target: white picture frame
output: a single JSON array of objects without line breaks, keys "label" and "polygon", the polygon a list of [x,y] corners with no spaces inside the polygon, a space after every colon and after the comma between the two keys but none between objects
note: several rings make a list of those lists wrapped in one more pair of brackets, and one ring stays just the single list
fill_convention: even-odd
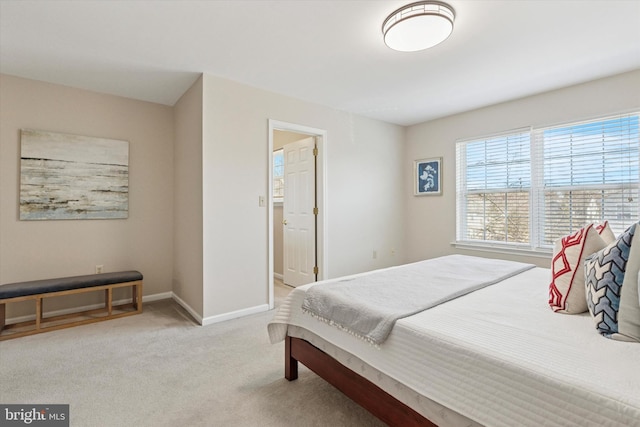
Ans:
[{"label": "white picture frame", "polygon": [[414,196],[437,195],[442,195],[442,157],[438,157],[436,158],[422,159],[414,161],[414,170],[413,174],[414,186]]}]

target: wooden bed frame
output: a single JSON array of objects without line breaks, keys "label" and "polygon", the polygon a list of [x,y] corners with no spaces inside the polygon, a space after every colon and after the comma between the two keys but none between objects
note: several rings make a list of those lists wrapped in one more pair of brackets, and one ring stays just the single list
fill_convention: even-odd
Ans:
[{"label": "wooden bed frame", "polygon": [[298,379],[298,362],[302,363],[319,376],[337,388],[347,396],[381,420],[391,426],[400,426],[404,427],[417,426],[437,427],[436,425],[368,380],[343,365],[319,349],[303,339],[287,336],[285,340],[285,378],[290,381]]}]

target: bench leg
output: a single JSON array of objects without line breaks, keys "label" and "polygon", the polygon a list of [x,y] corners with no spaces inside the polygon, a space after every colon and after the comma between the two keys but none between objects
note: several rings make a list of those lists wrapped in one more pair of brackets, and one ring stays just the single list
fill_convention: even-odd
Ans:
[{"label": "bench leg", "polygon": [[35,326],[35,330],[38,331],[40,330],[42,318],[42,298],[37,296],[36,301],[36,315],[35,322],[36,322]]},{"label": "bench leg", "polygon": [[137,312],[142,312],[142,283],[135,285],[134,284],[132,292],[132,296],[134,307],[135,307]]},{"label": "bench leg", "polygon": [[7,304],[4,303],[0,304],[0,333],[4,328],[6,320],[6,305]]},{"label": "bench leg", "polygon": [[109,316],[113,315],[112,314],[113,303],[112,302],[112,288],[109,288],[105,290],[105,302],[107,311]]}]

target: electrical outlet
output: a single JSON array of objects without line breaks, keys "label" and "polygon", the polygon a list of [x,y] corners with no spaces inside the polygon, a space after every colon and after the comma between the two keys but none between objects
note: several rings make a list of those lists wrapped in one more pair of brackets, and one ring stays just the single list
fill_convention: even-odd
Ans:
[{"label": "electrical outlet", "polygon": [[373,259],[377,259],[377,251],[375,250],[373,250],[373,254],[372,255]]},{"label": "electrical outlet", "polygon": [[103,267],[105,266],[101,265],[96,265],[95,268],[95,272],[96,274],[100,274],[103,273]]}]

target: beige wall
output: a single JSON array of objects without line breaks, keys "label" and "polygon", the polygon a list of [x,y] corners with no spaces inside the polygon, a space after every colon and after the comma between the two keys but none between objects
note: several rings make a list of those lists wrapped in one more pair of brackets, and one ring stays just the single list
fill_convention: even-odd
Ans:
[{"label": "beige wall", "polygon": [[273,149],[276,150],[284,147],[284,145],[295,142],[308,137],[309,135],[294,132],[278,130],[274,130],[273,141]]},{"label": "beige wall", "polygon": [[[259,309],[268,303],[268,208],[258,206],[258,196],[266,196],[268,185],[268,120],[272,119],[326,130],[327,204],[329,269],[327,278],[395,264],[403,262],[402,151],[404,132],[402,127],[364,118],[257,89],[205,74],[203,88],[203,204],[204,318],[212,318],[236,311]],[[377,248],[380,254],[376,260],[372,259],[372,251]],[[397,251],[391,256],[391,248]]]},{"label": "beige wall", "polygon": [[202,250],[203,240],[202,236],[203,222],[202,197],[203,180],[202,165],[203,117],[202,78],[199,78],[196,82],[181,98],[174,107],[175,138],[174,147],[174,190],[173,208],[174,212],[173,237],[174,250],[173,269],[173,292],[198,320],[201,320],[203,303],[203,265]]},{"label": "beige wall", "polygon": [[[173,228],[173,128],[172,108],[155,104],[106,95],[4,75],[0,77],[0,283],[87,274],[94,274],[96,264],[103,264],[105,272],[137,269],[144,274],[144,295],[165,294],[172,290]],[[115,139],[127,140],[130,144],[129,218],[118,220],[70,220],[22,221],[18,220],[20,137],[20,128],[26,128]],[[84,296],[68,302],[75,305],[90,304],[102,298]],[[9,307],[8,316],[21,315],[21,308]],[[51,301],[50,309],[62,308],[61,301]]]},{"label": "beige wall", "polygon": [[[532,262],[548,268],[549,260],[545,258],[528,258],[483,252],[457,251],[449,244],[455,240],[456,232],[455,167],[455,140],[481,136],[527,126],[545,126],[593,118],[640,108],[640,70],[624,74],[476,110],[409,127],[407,131],[406,149],[403,164],[405,172],[404,183],[405,188],[407,261],[413,261],[457,252],[483,256],[496,256]],[[415,197],[411,195],[413,161],[419,158],[443,157],[444,184],[442,197]]]},{"label": "beige wall", "polygon": [[[542,126],[640,108],[640,70],[405,128],[366,118],[205,75],[195,83],[174,108],[2,75],[0,86],[0,283],[70,275],[93,273],[96,264],[103,264],[106,271],[137,269],[145,274],[145,296],[174,293],[200,321],[210,322],[265,309],[268,303],[268,231],[269,225],[268,208],[258,205],[258,197],[268,195],[268,119],[273,119],[328,131],[324,147],[328,268],[324,275],[329,278],[456,252],[450,244],[455,238],[455,140],[531,125]],[[18,221],[19,161],[19,131],[21,127],[126,140],[130,141],[130,216],[128,220]],[[412,177],[414,159],[444,157],[443,197],[413,197]],[[78,306],[94,302],[84,299],[70,302]],[[538,259],[541,266],[549,261]]]},{"label": "beige wall", "polygon": [[[402,186],[401,158],[404,130],[400,127],[356,116],[209,76],[199,79],[174,108],[2,75],[1,87],[0,200],[0,282],[7,282],[93,273],[96,264],[103,264],[106,271],[137,269],[145,274],[145,296],[173,293],[197,319],[205,323],[268,308],[268,209],[258,205],[258,197],[268,195],[268,119],[274,119],[327,130],[327,195],[329,270],[323,273],[328,277],[402,263],[402,198],[397,189]],[[130,140],[130,218],[125,220],[18,221],[19,161],[19,128],[29,128],[118,139]],[[83,297],[66,303],[64,307],[91,304],[101,299]],[[9,317],[28,313],[27,307],[17,309]],[[373,249],[379,252],[377,260],[371,257]],[[381,248],[395,248],[395,255]]]}]

